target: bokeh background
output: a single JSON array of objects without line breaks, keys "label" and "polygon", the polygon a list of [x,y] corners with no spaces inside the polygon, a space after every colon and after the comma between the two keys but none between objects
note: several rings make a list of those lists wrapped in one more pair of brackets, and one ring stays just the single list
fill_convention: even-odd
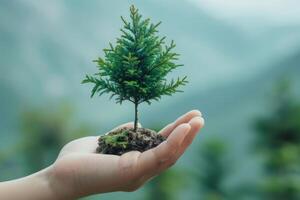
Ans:
[{"label": "bokeh background", "polygon": [[0,0],[0,180],[4,181],[25,176],[53,163],[61,147],[67,142],[78,137],[101,134],[122,123],[133,120],[133,105],[129,103],[118,105],[104,97],[89,99],[91,86],[79,84],[86,73],[95,73],[96,67],[92,60],[103,55],[102,49],[120,35],[121,20],[120,15],[128,17],[130,4],[134,4],[145,17],[150,17],[155,22],[162,21],[159,34],[173,40],[177,43],[176,51],[181,54],[180,62],[186,65],[171,73],[170,77],[188,75],[189,83],[184,89],[184,93],[178,93],[171,97],[163,97],[160,102],[155,102],[150,106],[142,104],[140,112],[141,123],[146,127],[159,129],[190,109],[200,109],[206,120],[206,126],[187,152],[174,167],[153,180],[144,187],[133,193],[113,193],[89,197],[85,199],[131,199],[182,200],[260,199],[285,200],[300,199],[300,21],[300,2],[296,0],[169,0],[120,1],[76,0],[70,1]]}]

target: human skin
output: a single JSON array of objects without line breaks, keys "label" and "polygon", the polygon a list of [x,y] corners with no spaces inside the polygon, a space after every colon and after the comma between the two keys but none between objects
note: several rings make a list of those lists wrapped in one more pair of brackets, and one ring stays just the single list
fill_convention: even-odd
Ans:
[{"label": "human skin", "polygon": [[[173,165],[183,154],[187,148],[192,142],[198,132],[204,125],[204,120],[198,110],[192,110],[168,125],[158,133],[167,139],[156,147],[141,153],[137,151],[132,151],[119,156],[114,155],[98,154],[95,153],[98,137],[94,136],[86,137],[74,140],[64,146],[61,151],[56,161],[50,166],[36,173],[23,178],[0,183],[0,199],[19,200],[19,199],[42,200],[71,200],[90,195],[95,194],[118,191],[135,191],[151,178],[159,174]],[[119,127],[132,127],[134,123],[127,123]]]}]

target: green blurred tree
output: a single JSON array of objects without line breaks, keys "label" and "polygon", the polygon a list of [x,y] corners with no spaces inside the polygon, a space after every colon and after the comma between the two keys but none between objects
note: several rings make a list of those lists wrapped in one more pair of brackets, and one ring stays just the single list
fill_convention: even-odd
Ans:
[{"label": "green blurred tree", "polygon": [[180,171],[176,169],[169,169],[153,179],[146,185],[147,191],[146,195],[146,199],[151,200],[155,199],[156,200],[174,200],[178,199],[178,193],[182,187],[185,183],[185,178],[184,174]]},{"label": "green blurred tree", "polygon": [[26,173],[32,173],[37,171],[47,166],[53,162],[56,158],[60,150],[66,142],[75,138],[84,136],[87,134],[91,133],[91,129],[86,126],[82,125],[76,125],[72,120],[72,116],[73,110],[68,106],[62,105],[55,109],[50,110],[46,109],[30,109],[22,113],[21,122],[21,142],[17,147],[22,153],[22,157],[24,158],[25,164],[27,168]]},{"label": "green blurred tree", "polygon": [[227,177],[227,174],[229,170],[228,165],[228,161],[225,155],[226,155],[227,147],[224,142],[219,139],[214,138],[207,141],[200,149],[200,161],[198,165],[199,170],[198,178],[199,188],[204,199],[209,200],[222,200],[227,199],[228,194],[224,186],[224,182]]},{"label": "green blurred tree", "polygon": [[130,15],[131,21],[129,22],[122,17],[121,18],[124,24],[121,30],[122,34],[120,38],[118,38],[115,47],[110,42],[110,47],[104,50],[104,59],[100,58],[94,61],[98,63],[98,72],[93,76],[86,75],[82,83],[90,83],[94,84],[91,95],[93,97],[95,93],[99,93],[99,96],[105,93],[112,93],[111,98],[116,96],[116,102],[121,104],[125,100],[132,102],[135,106],[134,132],[137,128],[138,118],[138,105],[146,101],[149,105],[152,100],[159,100],[162,95],[171,95],[176,92],[179,92],[178,87],[187,84],[186,77],[173,79],[168,83],[166,79],[167,74],[176,68],[183,65],[174,63],[178,58],[179,54],[172,52],[176,44],[172,41],[169,45],[165,45],[165,37],[159,37],[157,28],[161,22],[154,24],[150,23],[150,18],[142,19],[142,15],[140,15],[135,7],[131,5],[130,10]]},{"label": "green blurred tree", "polygon": [[267,116],[259,118],[256,122],[257,138],[255,147],[264,158],[264,172],[265,174],[260,183],[261,198],[265,200],[300,200],[300,117],[300,101],[296,99],[293,95],[289,81],[282,81],[276,88],[271,104],[272,106],[272,110]]}]

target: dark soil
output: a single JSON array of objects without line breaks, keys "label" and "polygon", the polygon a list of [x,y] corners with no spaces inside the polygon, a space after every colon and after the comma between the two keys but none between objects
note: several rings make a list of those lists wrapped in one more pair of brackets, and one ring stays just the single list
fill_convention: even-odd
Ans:
[{"label": "dark soil", "polygon": [[133,128],[121,128],[114,131],[112,131],[105,135],[99,137],[98,144],[97,153],[108,154],[121,155],[127,152],[132,151],[138,151],[143,152],[147,150],[155,147],[165,140],[165,138],[154,131],[149,129],[142,128],[138,128],[136,132],[133,131]]}]

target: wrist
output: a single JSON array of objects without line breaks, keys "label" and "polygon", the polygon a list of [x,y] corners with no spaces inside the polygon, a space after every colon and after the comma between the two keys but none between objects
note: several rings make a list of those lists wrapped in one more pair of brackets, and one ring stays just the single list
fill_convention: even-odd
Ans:
[{"label": "wrist", "polygon": [[50,166],[36,173],[24,178],[24,180],[22,181],[24,185],[31,188],[39,194],[35,194],[35,197],[39,196],[41,198],[35,198],[37,199],[41,199],[50,200],[55,199],[59,200],[63,199],[59,196],[59,194],[55,186],[56,183],[53,180],[52,166]]},{"label": "wrist", "polygon": [[58,173],[54,166],[51,166],[47,168],[46,167],[45,171],[41,172],[41,179],[44,179],[46,182],[51,195],[55,200],[71,200],[76,199],[78,198],[74,195],[73,188],[70,186],[73,184],[68,183],[69,178],[64,176],[63,177],[61,173]]},{"label": "wrist", "polygon": [[44,198],[47,199],[54,199],[61,200],[62,198],[60,197],[55,185],[56,183],[53,178],[52,166],[50,166],[46,168],[32,175],[31,175],[33,180],[34,179],[40,187],[41,190],[44,194]]},{"label": "wrist", "polygon": [[42,200],[51,200],[56,199],[60,200],[57,197],[56,192],[51,185],[52,185],[50,171],[51,173],[51,167],[47,168],[42,170],[38,172],[20,179],[13,180],[0,183],[0,190],[1,198],[5,199],[16,200],[21,199]]}]

